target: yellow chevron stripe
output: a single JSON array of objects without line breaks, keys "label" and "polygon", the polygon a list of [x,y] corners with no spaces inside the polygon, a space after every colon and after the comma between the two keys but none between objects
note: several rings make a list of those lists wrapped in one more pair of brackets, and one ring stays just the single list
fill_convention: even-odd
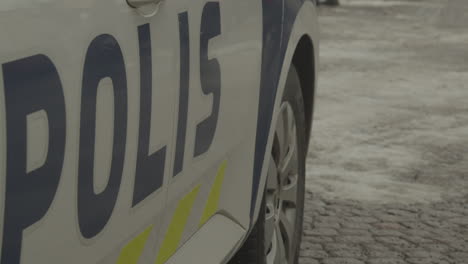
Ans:
[{"label": "yellow chevron stripe", "polygon": [[143,250],[150,234],[153,228],[152,224],[145,230],[131,241],[123,248],[117,261],[117,264],[136,264],[138,261],[143,252]]},{"label": "yellow chevron stripe", "polygon": [[227,165],[227,161],[223,161],[219,169],[218,170],[215,180],[213,184],[202,216],[199,224],[200,228],[203,225],[216,213],[218,209],[218,205],[221,193],[221,189],[223,184],[226,166]]},{"label": "yellow chevron stripe", "polygon": [[162,264],[166,262],[176,251],[178,247],[183,234],[184,229],[188,219],[190,215],[191,210],[199,191],[201,185],[198,185],[188,194],[181,200],[179,202],[165,236],[155,263],[158,264]]}]

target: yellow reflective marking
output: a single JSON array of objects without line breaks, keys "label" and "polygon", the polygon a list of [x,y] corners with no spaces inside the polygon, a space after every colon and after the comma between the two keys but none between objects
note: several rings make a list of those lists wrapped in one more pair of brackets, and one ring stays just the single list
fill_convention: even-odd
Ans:
[{"label": "yellow reflective marking", "polygon": [[216,177],[211,189],[203,214],[200,221],[199,226],[203,225],[216,213],[218,209],[218,205],[221,193],[221,189],[223,184],[225,172],[227,161],[223,161],[219,169],[218,170]]},{"label": "yellow reflective marking", "polygon": [[184,228],[190,215],[191,210],[200,189],[200,185],[198,185],[188,194],[181,200],[179,202],[172,218],[172,220],[165,235],[165,237],[163,241],[158,255],[155,264],[162,264],[166,262],[176,251],[178,247],[183,234]]},{"label": "yellow reflective marking", "polygon": [[143,250],[150,234],[153,228],[152,224],[145,230],[131,241],[123,248],[117,261],[117,264],[136,264],[138,261],[143,252]]}]

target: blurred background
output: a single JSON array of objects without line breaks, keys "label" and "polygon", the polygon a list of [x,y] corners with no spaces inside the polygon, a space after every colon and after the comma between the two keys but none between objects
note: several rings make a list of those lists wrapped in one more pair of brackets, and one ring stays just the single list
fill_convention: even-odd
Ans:
[{"label": "blurred background", "polygon": [[346,264],[397,264],[401,263],[420,264],[468,263],[468,0],[340,0],[340,6],[320,5],[319,12],[321,33],[320,68],[311,147],[307,162],[307,197],[301,263]]}]

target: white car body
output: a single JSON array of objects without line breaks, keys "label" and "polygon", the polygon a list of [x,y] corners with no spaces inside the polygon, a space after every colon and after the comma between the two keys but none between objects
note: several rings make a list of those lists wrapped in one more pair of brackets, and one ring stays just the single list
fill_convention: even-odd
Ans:
[{"label": "white car body", "polygon": [[[166,0],[136,8],[130,7],[125,0],[2,0],[0,4],[0,202],[1,264],[36,263],[98,264],[121,263],[226,263],[241,245],[256,219],[265,179],[265,153],[271,146],[275,117],[290,64],[301,40],[308,39],[312,48],[311,65],[317,65],[318,37],[315,5],[310,0]],[[315,83],[315,66],[307,70]]]}]

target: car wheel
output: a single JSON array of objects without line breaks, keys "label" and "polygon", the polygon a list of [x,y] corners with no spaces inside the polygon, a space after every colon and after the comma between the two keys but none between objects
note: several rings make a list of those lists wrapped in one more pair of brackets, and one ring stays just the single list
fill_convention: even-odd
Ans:
[{"label": "car wheel", "polygon": [[302,226],[304,209],[306,140],[304,107],[299,78],[295,67],[291,66],[289,71],[285,89],[277,118],[277,122],[272,150],[269,156],[269,163],[268,176],[261,208],[257,222],[243,246],[230,263],[267,264],[297,264],[298,260],[302,233]]}]

